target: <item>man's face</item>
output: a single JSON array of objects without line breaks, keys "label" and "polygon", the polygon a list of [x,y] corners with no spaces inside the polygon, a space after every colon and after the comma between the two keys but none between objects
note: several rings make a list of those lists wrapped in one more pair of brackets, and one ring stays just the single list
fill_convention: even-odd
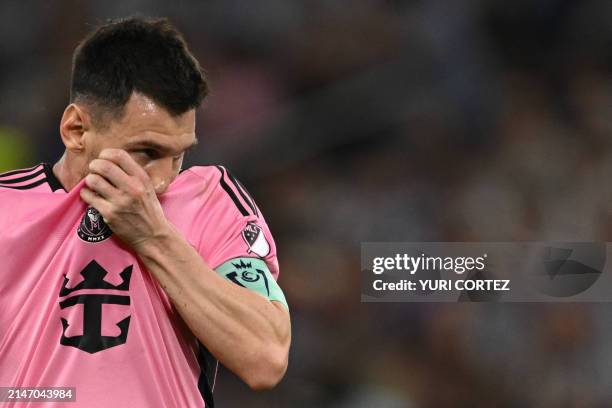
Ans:
[{"label": "man's face", "polygon": [[[178,174],[181,168],[185,151],[197,143],[195,132],[195,110],[190,110],[179,116],[173,117],[167,111],[145,96],[134,92],[124,108],[124,115],[119,119],[113,120],[103,129],[92,128],[84,133],[85,154],[87,158],[87,165],[98,156],[103,149],[110,148],[119,148],[125,150],[147,172],[153,183],[157,194],[162,194]],[[85,174],[89,173],[87,169],[83,169]]]}]

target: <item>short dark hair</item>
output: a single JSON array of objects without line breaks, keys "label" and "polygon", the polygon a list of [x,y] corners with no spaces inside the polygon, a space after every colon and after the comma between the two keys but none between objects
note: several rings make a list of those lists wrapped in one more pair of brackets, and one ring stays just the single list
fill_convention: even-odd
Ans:
[{"label": "short dark hair", "polygon": [[198,62],[189,50],[181,34],[164,18],[131,17],[126,19],[111,20],[90,33],[76,48],[73,57],[71,87],[71,102],[83,102],[94,106],[94,117],[101,113],[111,113],[114,118],[121,117],[125,105],[134,91],[145,95],[164,108],[172,115],[176,116],[198,107],[208,92],[208,85],[204,74]]}]

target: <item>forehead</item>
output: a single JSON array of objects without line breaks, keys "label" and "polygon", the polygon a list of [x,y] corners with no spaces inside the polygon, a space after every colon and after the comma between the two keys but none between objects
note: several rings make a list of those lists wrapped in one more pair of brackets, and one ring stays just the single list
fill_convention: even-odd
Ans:
[{"label": "forehead", "polygon": [[190,110],[178,116],[173,116],[162,107],[149,98],[141,94],[133,93],[125,106],[122,118],[111,125],[113,133],[125,142],[132,143],[149,141],[171,146],[180,147],[185,144],[192,144],[195,140],[195,110]]}]

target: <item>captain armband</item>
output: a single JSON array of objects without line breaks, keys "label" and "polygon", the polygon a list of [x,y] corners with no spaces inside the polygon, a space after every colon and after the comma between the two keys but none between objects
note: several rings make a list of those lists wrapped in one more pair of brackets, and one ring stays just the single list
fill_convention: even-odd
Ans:
[{"label": "captain armband", "polygon": [[241,286],[249,289],[265,297],[271,301],[277,301],[281,303],[288,309],[288,305],[282,290],[274,279],[267,265],[263,260],[257,258],[241,257],[228,261],[216,268],[216,272],[235,283]]}]

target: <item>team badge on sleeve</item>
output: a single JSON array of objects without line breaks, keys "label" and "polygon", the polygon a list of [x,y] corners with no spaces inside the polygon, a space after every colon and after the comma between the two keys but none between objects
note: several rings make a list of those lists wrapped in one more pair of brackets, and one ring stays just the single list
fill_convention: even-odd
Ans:
[{"label": "team badge on sleeve", "polygon": [[270,245],[266,239],[262,229],[257,225],[253,223],[248,223],[242,232],[242,235],[245,241],[248,246],[248,253],[253,253],[263,258],[267,256],[270,252]]},{"label": "team badge on sleeve", "polygon": [[77,231],[79,238],[84,241],[90,243],[95,243],[103,241],[109,238],[112,234],[112,230],[107,226],[99,212],[94,207],[88,207],[81,221]]}]

